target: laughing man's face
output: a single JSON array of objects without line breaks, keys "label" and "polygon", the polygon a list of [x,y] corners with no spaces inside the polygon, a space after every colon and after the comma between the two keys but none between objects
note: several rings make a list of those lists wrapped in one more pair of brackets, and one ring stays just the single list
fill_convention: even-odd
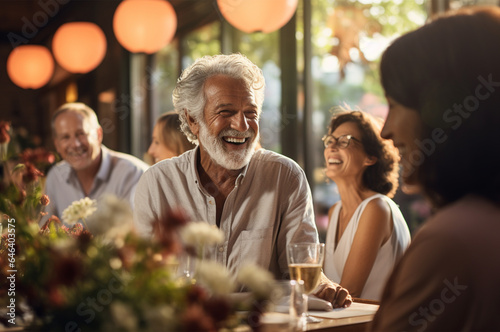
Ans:
[{"label": "laughing man's face", "polygon": [[241,169],[249,163],[258,141],[259,131],[259,111],[255,99],[255,92],[246,86],[243,81],[223,75],[219,75],[208,78],[205,83],[204,90],[206,101],[203,121],[198,121],[194,132],[199,138],[200,148],[204,149],[215,163],[228,169]]}]

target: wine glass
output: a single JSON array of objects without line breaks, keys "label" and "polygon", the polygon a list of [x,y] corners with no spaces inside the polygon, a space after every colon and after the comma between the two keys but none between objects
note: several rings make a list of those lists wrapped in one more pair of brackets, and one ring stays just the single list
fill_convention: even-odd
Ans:
[{"label": "wine glass", "polygon": [[[324,257],[325,245],[318,243],[295,243],[287,245],[287,258],[290,274],[290,278],[297,281],[302,280],[304,284],[304,294],[311,294],[318,285],[319,283]],[[308,315],[307,302],[305,305],[306,310],[304,314],[307,323],[314,323],[321,322],[321,319],[313,318]]]}]

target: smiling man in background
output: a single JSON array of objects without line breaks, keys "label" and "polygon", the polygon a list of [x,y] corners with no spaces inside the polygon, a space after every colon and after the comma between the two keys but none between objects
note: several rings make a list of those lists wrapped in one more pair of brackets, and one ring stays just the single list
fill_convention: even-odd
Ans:
[{"label": "smiling man in background", "polygon": [[[181,156],[155,164],[140,178],[135,197],[135,216],[136,228],[145,236],[151,236],[153,221],[161,218],[166,211],[180,207],[187,212],[191,220],[201,220],[218,227],[225,234],[225,242],[212,249],[209,255],[218,262],[225,266],[234,274],[245,263],[255,263],[272,272],[278,280],[288,275],[286,245],[295,242],[319,242],[315,224],[311,192],[303,170],[292,160],[279,154],[263,149],[256,149],[259,139],[259,119],[263,105],[265,83],[262,71],[245,57],[239,54],[227,55],[206,56],[199,59],[183,72],[173,93],[174,106],[181,119],[181,128],[186,135],[197,147]],[[323,287],[322,297],[340,305],[348,304],[349,298],[347,291],[336,284],[330,283]]]},{"label": "smiling man in background", "polygon": [[53,166],[48,173],[44,190],[51,200],[45,211],[49,214],[41,220],[42,225],[52,214],[61,217],[64,210],[75,201],[87,197],[98,200],[103,194],[112,194],[131,203],[136,185],[140,177],[148,167],[144,162],[130,155],[113,151],[102,145],[103,131],[93,110],[83,103],[68,103],[63,105],[53,114],[51,122],[53,139],[55,147],[63,161]]}]

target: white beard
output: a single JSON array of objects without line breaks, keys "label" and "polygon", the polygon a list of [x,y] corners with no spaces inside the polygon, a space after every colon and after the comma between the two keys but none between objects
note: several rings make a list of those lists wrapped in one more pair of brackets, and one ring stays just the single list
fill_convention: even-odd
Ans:
[{"label": "white beard", "polygon": [[[258,135],[256,135],[254,130],[251,127],[247,132],[242,133],[233,129],[226,129],[221,132],[218,137],[210,134],[207,127],[203,121],[199,121],[200,130],[199,131],[199,141],[203,143],[203,147],[214,162],[219,165],[227,169],[236,170],[243,168],[249,163],[253,155],[258,139]],[[252,141],[245,149],[238,151],[234,151],[228,152],[223,142],[223,136],[240,137],[248,137]]]}]

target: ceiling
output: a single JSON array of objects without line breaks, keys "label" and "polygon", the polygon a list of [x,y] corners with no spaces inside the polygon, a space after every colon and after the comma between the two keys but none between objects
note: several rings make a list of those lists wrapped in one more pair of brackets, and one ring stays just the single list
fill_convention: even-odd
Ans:
[{"label": "ceiling", "polygon": [[[28,37],[30,43],[37,44],[45,43],[54,33],[61,24],[71,21],[80,20],[88,20],[101,12],[112,12],[122,0],[0,0],[0,30],[1,36],[0,43],[10,43]],[[178,23],[177,33],[182,34],[220,18],[217,8],[216,0],[169,0],[177,13]],[[106,7],[109,11],[101,10]]]}]

